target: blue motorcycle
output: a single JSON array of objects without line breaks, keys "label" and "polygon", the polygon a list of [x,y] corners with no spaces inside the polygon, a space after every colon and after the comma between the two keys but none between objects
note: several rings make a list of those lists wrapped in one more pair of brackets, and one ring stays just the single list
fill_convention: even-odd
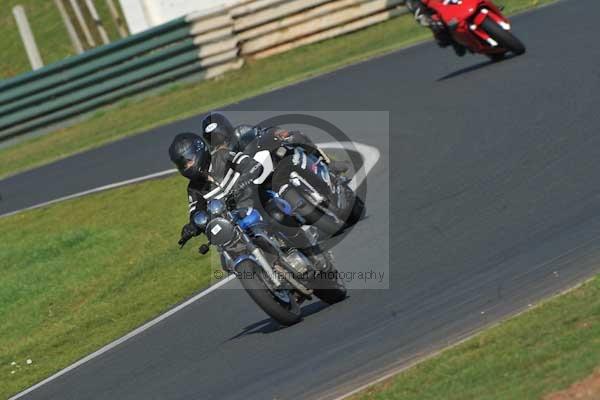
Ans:
[{"label": "blue motorcycle", "polygon": [[[254,208],[236,208],[228,207],[225,201],[214,199],[207,204],[207,211],[196,212],[193,222],[206,234],[209,244],[216,247],[220,254],[222,268],[230,274],[235,274],[244,288],[259,307],[280,324],[288,326],[301,321],[300,303],[315,296],[330,305],[346,298],[346,289],[338,277],[331,254],[321,252],[318,246],[316,235],[296,221],[292,206],[274,192],[270,192],[271,198],[261,212]],[[209,246],[205,244],[200,247],[200,253],[205,254],[209,251]]]}]

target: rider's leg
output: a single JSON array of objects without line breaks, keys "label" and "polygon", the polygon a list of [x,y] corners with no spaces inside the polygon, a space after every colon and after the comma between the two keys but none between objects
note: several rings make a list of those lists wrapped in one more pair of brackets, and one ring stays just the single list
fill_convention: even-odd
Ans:
[{"label": "rider's leg", "polygon": [[426,26],[430,28],[438,45],[443,48],[452,45],[457,55],[462,57],[466,53],[466,49],[461,45],[455,42],[453,39],[449,29],[429,8],[422,4],[420,0],[407,0],[406,5],[409,10],[414,14],[415,18],[422,26]]},{"label": "rider's leg", "polygon": [[281,192],[290,184],[290,175],[293,171],[297,173],[321,194],[326,193],[331,190],[327,187],[327,183],[312,170],[308,162],[303,162],[302,158],[296,158],[292,156],[287,156],[278,163],[273,173],[272,180],[272,191]]},{"label": "rider's leg", "polygon": [[456,54],[461,57],[466,54],[466,48],[460,44],[453,40],[449,28],[445,26],[442,22],[433,20],[435,21],[430,25],[437,43],[441,47],[447,47],[451,44]]}]

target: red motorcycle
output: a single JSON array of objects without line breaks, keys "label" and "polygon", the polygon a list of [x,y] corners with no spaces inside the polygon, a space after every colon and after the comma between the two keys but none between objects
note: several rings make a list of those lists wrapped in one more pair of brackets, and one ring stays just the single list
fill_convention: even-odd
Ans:
[{"label": "red motorcycle", "polygon": [[510,22],[502,13],[501,9],[488,0],[421,0],[421,2],[433,12],[431,19],[435,22],[441,22],[447,27],[450,37],[457,43],[473,53],[483,54],[494,60],[502,59],[506,53],[511,52],[516,55],[522,55],[525,51],[525,47],[521,41],[512,34]]}]

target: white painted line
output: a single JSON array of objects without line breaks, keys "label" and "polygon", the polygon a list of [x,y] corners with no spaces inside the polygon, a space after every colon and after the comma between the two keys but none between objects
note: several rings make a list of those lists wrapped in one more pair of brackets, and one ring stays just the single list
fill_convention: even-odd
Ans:
[{"label": "white painted line", "polygon": [[356,190],[366,178],[368,174],[378,161],[380,157],[380,151],[375,147],[357,142],[329,142],[325,143],[320,143],[316,144],[321,148],[326,149],[344,149],[352,151],[358,151],[361,155],[364,161],[362,168],[356,172],[349,184],[352,190]]},{"label": "white painted line", "polygon": [[[108,351],[157,324],[158,323],[202,298],[235,279],[235,275],[231,275],[221,281],[170,310],[134,330],[122,337],[108,344],[95,352],[90,354],[51,376],[7,400],[15,400],[31,392],[49,382],[61,376]],[[355,142],[327,143],[318,144],[319,147],[326,149],[345,149],[358,151],[362,156],[364,161],[361,170],[357,172],[350,183],[358,187],[364,180],[366,176],[377,162],[380,156],[379,151],[374,147]],[[35,208],[69,199],[83,196],[89,194],[122,186],[129,184],[170,174],[176,172],[176,169],[173,169],[100,187],[76,194],[58,199],[28,208],[28,209]],[[24,209],[13,213],[26,210]]]},{"label": "white painted line", "polygon": [[[533,308],[531,303],[527,307],[523,307],[514,314],[510,314],[490,323],[480,327],[465,335],[459,335],[456,341],[424,355],[418,355],[411,361],[409,361],[405,364],[393,368],[382,375],[352,390],[333,398],[332,400],[344,400],[368,389],[377,384],[396,376],[405,371],[412,368],[468,341],[479,336],[485,332],[498,326],[509,320],[517,317],[528,312]],[[536,308],[557,297],[559,297],[580,287],[591,281],[595,278],[592,277],[571,286],[553,295],[537,301],[534,307]]]},{"label": "white painted line", "polygon": [[39,208],[56,203],[76,198],[95,193],[128,185],[139,182],[175,173],[178,169],[171,169],[159,172],[140,177],[127,180],[103,186],[66,196],[32,206],[1,215],[0,218],[10,216],[21,212]]},{"label": "white painted line", "polygon": [[71,365],[40,382],[20,393],[8,399],[9,400],[17,399],[29,393],[43,385],[61,376],[100,355],[112,349],[131,338],[146,330],[172,315],[188,306],[235,279],[235,275],[231,275],[181,304],[143,325],[132,331],[126,335],[112,342],[93,353],[83,358]]}]

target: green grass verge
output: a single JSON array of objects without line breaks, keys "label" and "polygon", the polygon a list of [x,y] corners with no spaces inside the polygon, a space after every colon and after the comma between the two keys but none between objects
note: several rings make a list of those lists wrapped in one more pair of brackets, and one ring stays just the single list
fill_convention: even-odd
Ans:
[{"label": "green grass verge", "polygon": [[[266,59],[249,63],[240,70],[228,73],[223,78],[186,85],[176,85],[157,95],[136,100],[126,100],[113,106],[102,109],[83,122],[41,137],[34,138],[0,150],[0,177],[16,173],[138,132],[231,103],[329,71],[351,63],[394,50],[430,37],[429,31],[417,25],[410,16],[403,16],[348,35],[300,48]],[[505,0],[506,10],[511,13],[550,2],[550,0]],[[440,51],[440,57],[454,57],[450,49],[445,52]]]},{"label": "green grass verge", "polygon": [[548,301],[536,308],[509,320],[451,349],[361,393],[350,398],[354,400],[431,400],[467,400],[471,399],[484,400],[539,400],[543,395],[563,389],[591,374],[600,364],[600,276],[568,293]]},{"label": "green grass verge", "polygon": [[181,252],[177,245],[181,225],[186,222],[187,208],[186,181],[179,176],[135,185],[0,219],[0,398],[5,398],[37,382],[135,328],[210,283],[210,265],[208,256],[202,258],[196,251],[198,243],[192,242]]},{"label": "green grass verge", "polygon": [[[58,61],[64,58],[75,54],[59,12],[53,0],[2,0],[0,7],[0,47],[2,51],[2,57],[0,57],[0,79],[6,79],[31,70],[31,68],[12,13],[13,6],[21,4],[24,8],[32,31],[45,65]],[[113,23],[105,1],[98,1],[94,3],[109,37],[111,41],[119,38],[116,27]],[[95,29],[91,28],[91,20],[87,20],[97,44],[102,43]],[[87,17],[87,11],[83,1],[78,2]],[[64,1],[66,8],[70,11],[69,1]],[[80,33],[84,47],[85,41]],[[78,25],[75,21],[74,26],[78,29]]]}]

